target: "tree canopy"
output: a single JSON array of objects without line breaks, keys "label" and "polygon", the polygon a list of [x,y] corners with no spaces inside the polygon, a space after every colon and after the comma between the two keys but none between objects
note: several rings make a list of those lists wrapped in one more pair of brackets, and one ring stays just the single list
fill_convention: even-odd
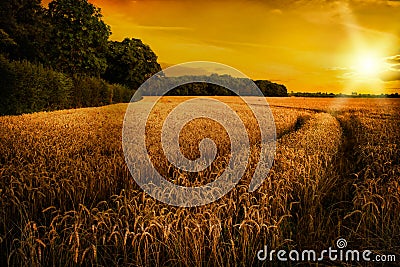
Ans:
[{"label": "tree canopy", "polygon": [[[41,5],[41,0],[0,0],[0,35],[2,47],[1,52],[13,59],[26,59],[32,61],[39,61],[43,59],[43,54],[44,52],[43,45],[47,38],[47,31],[45,15],[45,10]],[[7,41],[5,46],[3,41]]]},{"label": "tree canopy", "polygon": [[108,65],[104,77],[107,80],[114,83],[119,83],[127,86],[131,88],[137,88],[147,79],[157,72],[161,71],[161,67],[157,62],[157,57],[148,45],[143,44],[142,40],[131,38],[133,39],[125,38],[122,42],[114,41],[109,41],[107,57],[107,61]]},{"label": "tree canopy", "polygon": [[31,62],[38,63],[71,76],[79,74],[105,78],[109,82],[122,84],[136,90],[147,78],[162,69],[157,62],[157,57],[150,47],[138,39],[127,38],[122,41],[110,41],[111,29],[104,21],[100,9],[86,0],[54,0],[48,4],[48,8],[43,7],[40,0],[1,0],[0,5],[0,53],[12,60],[27,60]]},{"label": "tree canopy", "polygon": [[52,26],[50,58],[51,65],[64,72],[72,74],[77,73],[84,73],[96,76],[103,74],[107,66],[106,54],[109,37],[111,33],[110,27],[103,22],[102,17],[101,10],[86,0],[55,0],[49,3],[48,13]]}]

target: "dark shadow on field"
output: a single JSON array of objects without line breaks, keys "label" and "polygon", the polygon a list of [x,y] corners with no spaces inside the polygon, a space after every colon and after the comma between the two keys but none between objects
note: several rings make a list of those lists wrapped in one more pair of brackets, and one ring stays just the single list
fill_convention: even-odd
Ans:
[{"label": "dark shadow on field", "polygon": [[310,115],[305,115],[303,116],[299,116],[294,124],[290,127],[286,129],[279,134],[278,133],[277,139],[279,139],[283,137],[284,136],[297,131],[301,129],[301,127],[307,123],[307,121],[309,121],[311,117]]},{"label": "dark shadow on field", "polygon": [[[354,189],[353,184],[357,182],[358,177],[357,174],[362,168],[359,164],[359,154],[357,150],[358,141],[357,138],[357,132],[363,131],[363,127],[359,118],[353,112],[335,116],[339,122],[343,132],[342,139],[342,144],[332,167],[332,175],[337,175],[336,187],[332,190],[330,195],[327,195],[324,207],[326,213],[330,214],[333,220],[331,224],[335,225],[336,229],[331,229],[337,234],[337,238],[345,236],[348,237],[351,233],[351,226],[346,223],[345,216],[354,210],[353,204],[354,194]],[[354,247],[350,240],[349,246]]]},{"label": "dark shadow on field", "polygon": [[[354,225],[344,218],[353,211],[354,188],[353,184],[357,182],[358,177],[357,174],[362,168],[358,161],[359,156],[357,149],[358,140],[355,134],[363,130],[362,124],[358,117],[352,112],[348,113],[334,114],[339,123],[342,130],[342,135],[340,145],[337,153],[327,167],[326,171],[320,179],[319,185],[313,193],[317,199],[313,206],[308,206],[304,203],[306,196],[303,196],[301,192],[293,192],[294,199],[298,199],[299,203],[290,207],[290,218],[284,229],[286,238],[291,241],[288,248],[293,245],[298,249],[308,249],[323,250],[337,245],[335,243],[338,238],[345,237],[349,242],[349,247],[356,249],[357,245],[351,243],[352,239],[350,238]],[[328,259],[320,262],[325,265],[337,265],[339,262],[333,262]],[[296,125],[295,129],[301,127],[301,123],[304,118],[300,118]]]}]

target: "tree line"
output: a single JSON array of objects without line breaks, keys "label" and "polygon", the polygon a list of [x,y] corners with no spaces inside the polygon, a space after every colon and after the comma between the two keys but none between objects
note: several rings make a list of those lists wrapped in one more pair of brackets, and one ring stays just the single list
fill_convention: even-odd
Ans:
[{"label": "tree line", "polygon": [[[209,76],[203,75],[199,75],[172,77],[163,77],[163,82],[159,84],[156,82],[152,82],[151,86],[155,87],[162,86],[172,87],[167,84],[183,84],[168,92],[167,95],[172,96],[198,96],[202,95],[211,96],[235,96],[236,92],[230,91],[233,89],[237,90],[238,94],[242,96],[254,96],[254,83],[258,87],[263,95],[268,97],[275,96],[283,97],[288,96],[287,89],[284,85],[274,83],[267,80],[258,80],[254,81],[244,78],[233,77],[226,74],[222,75],[212,74]],[[143,95],[154,95],[155,90],[156,88],[143,89]],[[205,81],[210,81],[212,80],[217,80],[223,84],[227,85],[227,88]],[[188,82],[193,80],[204,81],[206,82]]]}]

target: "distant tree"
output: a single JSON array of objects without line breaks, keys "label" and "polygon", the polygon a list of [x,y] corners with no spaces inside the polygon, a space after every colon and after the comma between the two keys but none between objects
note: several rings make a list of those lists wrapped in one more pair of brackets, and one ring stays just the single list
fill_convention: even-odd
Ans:
[{"label": "distant tree", "polygon": [[122,84],[132,89],[136,89],[147,79],[162,69],[157,62],[157,56],[148,45],[143,44],[141,40],[132,38],[133,39],[125,38],[122,42],[114,41],[109,41],[108,45],[107,62],[107,68],[105,73],[103,76],[108,82]]},{"label": "distant tree", "polygon": [[267,80],[256,80],[255,83],[257,85],[264,95],[265,96],[277,96],[284,97],[288,96],[287,89],[284,85],[274,83]]},{"label": "distant tree", "polygon": [[[45,18],[45,10],[41,5],[41,0],[0,0],[0,31],[1,52],[13,59],[26,59],[32,61],[43,61],[44,57],[44,44],[48,38],[48,24]],[[7,43],[5,47],[4,43],[4,38],[13,41]]]},{"label": "distant tree", "polygon": [[86,0],[55,0],[49,3],[48,15],[52,23],[52,27],[50,53],[50,62],[52,66],[59,70],[70,74],[81,73],[96,76],[103,74],[107,66],[106,60],[107,42],[111,33],[110,27],[103,22],[102,17],[101,10]]},{"label": "distant tree", "polygon": [[[244,78],[239,78],[228,75],[223,75],[213,74],[210,76],[191,76],[169,77],[168,76],[167,81],[170,80],[174,84],[180,83],[181,85],[170,91],[167,95],[189,95],[200,96],[198,95],[211,96],[217,95],[220,96],[235,96],[236,93],[242,96],[258,96],[258,94],[255,95],[253,82],[258,86],[264,96],[275,97],[284,97],[288,96],[287,89],[284,85],[274,83],[267,80],[260,80],[254,81]],[[189,82],[194,79],[197,80],[209,81],[213,79],[217,79],[228,87],[221,86],[208,82]],[[153,95],[146,91],[145,90],[144,95]],[[166,79],[164,81],[164,86],[166,83]]]}]

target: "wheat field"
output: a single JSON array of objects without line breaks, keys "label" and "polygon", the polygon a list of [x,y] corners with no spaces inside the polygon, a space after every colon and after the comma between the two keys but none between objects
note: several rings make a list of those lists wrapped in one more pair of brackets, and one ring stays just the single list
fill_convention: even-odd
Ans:
[{"label": "wheat field", "polygon": [[[369,249],[378,254],[390,253],[400,257],[400,101],[396,99],[363,99],[267,98],[276,123],[277,145],[274,163],[263,184],[254,192],[248,192],[248,185],[257,160],[257,137],[259,133],[246,105],[235,97],[217,97],[238,113],[246,126],[253,149],[243,178],[235,188],[216,202],[204,206],[189,208],[175,207],[164,204],[147,195],[133,180],[124,159],[121,142],[122,126],[127,103],[101,107],[0,117],[0,264],[23,266],[66,266],[85,265],[108,266],[258,266],[271,264],[258,261],[256,253],[266,245],[276,249],[324,249],[333,245],[338,238],[345,238],[353,249]],[[158,144],[162,121],[170,111],[187,97],[164,97],[148,121],[148,149],[158,171],[171,181],[179,185],[194,186],[214,180],[225,167],[229,154],[229,138],[218,125],[200,120],[193,123],[179,136],[183,153],[189,158],[197,158],[196,144],[205,136],[214,140],[219,147],[216,163],[206,170],[196,175],[184,173],[171,167]],[[338,265],[326,259],[323,265]],[[140,102],[153,101],[152,97],[146,97]]]}]

